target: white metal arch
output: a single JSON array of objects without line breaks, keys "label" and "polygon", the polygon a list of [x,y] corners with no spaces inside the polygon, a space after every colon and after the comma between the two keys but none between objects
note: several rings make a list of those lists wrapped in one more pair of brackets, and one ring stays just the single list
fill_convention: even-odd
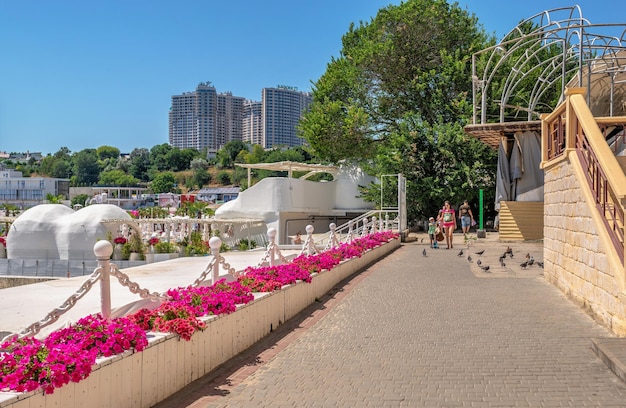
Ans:
[{"label": "white metal arch", "polygon": [[[527,113],[527,120],[538,119],[542,112],[550,111],[556,106],[547,106],[542,99],[547,92],[560,85],[561,100],[567,86],[588,87],[587,96],[589,100],[598,97],[606,98],[609,92],[609,112],[613,115],[615,88],[626,83],[626,24],[592,24],[584,17],[580,7],[576,5],[571,7],[557,8],[544,11],[522,21],[508,33],[497,44],[475,53],[472,58],[473,104],[473,124],[487,124],[487,102],[491,101],[499,105],[499,123],[505,123],[505,117],[513,111],[523,111]],[[537,78],[531,88],[524,106],[513,106],[508,102],[517,95],[531,75]],[[602,95],[592,93],[593,83],[603,76],[609,80],[608,90],[602,87]],[[496,78],[503,81],[502,92],[498,95],[494,95],[493,85]],[[562,51],[545,59],[543,53],[555,46]],[[502,70],[511,68],[507,73]]]}]

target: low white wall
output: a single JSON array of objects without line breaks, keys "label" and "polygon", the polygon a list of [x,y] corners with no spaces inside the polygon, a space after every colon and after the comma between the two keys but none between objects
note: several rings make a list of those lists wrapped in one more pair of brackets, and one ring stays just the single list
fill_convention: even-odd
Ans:
[{"label": "low white wall", "polygon": [[46,395],[41,391],[22,393],[0,392],[0,407],[23,408],[102,408],[107,407],[124,408],[151,407],[201,377],[248,348],[322,296],[338,283],[401,246],[400,239],[395,239],[356,258],[344,262],[329,271],[323,271],[313,276],[311,283],[300,282],[271,293],[256,293],[254,301],[238,307],[237,311],[231,314],[205,318],[208,326],[204,331],[195,333],[190,341],[181,340],[175,334],[149,333],[149,344],[141,353],[127,352],[121,355],[99,360],[88,378],[78,383],[69,383],[58,389],[52,394]]}]

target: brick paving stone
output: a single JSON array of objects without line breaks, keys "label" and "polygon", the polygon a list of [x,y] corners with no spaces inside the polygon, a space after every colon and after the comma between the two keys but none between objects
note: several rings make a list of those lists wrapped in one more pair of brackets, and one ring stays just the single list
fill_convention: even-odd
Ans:
[{"label": "brick paving stone", "polygon": [[[592,339],[614,337],[543,278],[541,268],[520,268],[524,255],[530,252],[536,260],[542,260],[542,243],[504,243],[479,240],[468,248],[459,243],[451,250],[427,250],[427,257],[421,255],[426,245],[417,240],[403,245],[397,250],[338,288],[241,355],[159,404],[154,408],[205,407],[561,407],[626,407],[626,385],[591,351]],[[514,248],[515,264],[508,258],[506,267],[496,267],[500,255],[508,244]],[[233,382],[234,374],[243,367],[253,367],[248,377]],[[476,260],[495,266],[490,274],[476,265]],[[473,262],[457,255],[461,247],[474,258]],[[483,248],[483,255],[474,255]]]}]

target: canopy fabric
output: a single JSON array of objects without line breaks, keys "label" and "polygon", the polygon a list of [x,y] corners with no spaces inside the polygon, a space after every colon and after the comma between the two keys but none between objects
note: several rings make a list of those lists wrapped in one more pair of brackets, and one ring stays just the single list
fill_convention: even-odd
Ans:
[{"label": "canopy fabric", "polygon": [[501,138],[498,153],[497,175],[495,201],[495,210],[500,211],[500,201],[510,201],[511,191],[511,180],[509,168],[509,163],[505,146],[504,144],[506,139]]},{"label": "canopy fabric", "polygon": [[[535,132],[526,131],[528,132],[520,132],[515,134],[515,139],[514,150],[519,150],[519,161],[514,172],[512,167],[511,175],[514,183],[514,195],[515,201],[521,201],[521,195],[537,189],[544,186],[544,171],[540,168],[541,160],[541,136]],[[521,174],[516,170],[521,169]],[[543,201],[541,199],[536,201]]]}]

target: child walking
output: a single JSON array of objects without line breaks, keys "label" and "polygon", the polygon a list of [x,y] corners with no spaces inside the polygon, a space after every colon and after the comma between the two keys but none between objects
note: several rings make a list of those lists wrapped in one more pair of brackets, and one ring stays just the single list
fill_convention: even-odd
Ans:
[{"label": "child walking", "polygon": [[438,248],[438,244],[435,235],[435,230],[437,226],[436,222],[434,218],[435,217],[430,217],[429,220],[428,229],[428,233],[430,240],[430,248]]}]

